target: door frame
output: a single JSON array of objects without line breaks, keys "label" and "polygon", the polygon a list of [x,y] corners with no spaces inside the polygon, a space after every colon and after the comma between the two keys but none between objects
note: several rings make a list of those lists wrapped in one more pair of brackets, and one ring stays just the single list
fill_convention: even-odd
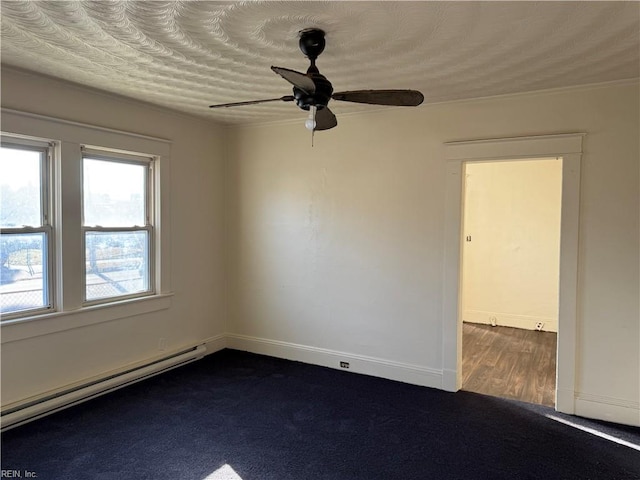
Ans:
[{"label": "door frame", "polygon": [[575,410],[575,397],[578,255],[580,184],[580,168],[584,133],[561,134],[450,142],[444,144],[446,166],[443,289],[443,320],[442,341],[443,389],[451,391],[460,390],[462,381],[462,325],[460,308],[461,284],[462,232],[464,163],[473,161],[512,160],[557,157],[562,157],[562,194],[561,205],[559,295],[556,400],[556,411],[573,414]]}]

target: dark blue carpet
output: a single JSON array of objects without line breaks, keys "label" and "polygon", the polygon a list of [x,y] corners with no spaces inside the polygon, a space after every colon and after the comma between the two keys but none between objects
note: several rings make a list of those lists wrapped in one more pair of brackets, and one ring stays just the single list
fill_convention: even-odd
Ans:
[{"label": "dark blue carpet", "polygon": [[[36,472],[38,480],[113,479],[178,479],[203,480],[217,471],[235,471],[234,480],[302,480],[523,479],[640,480],[640,452],[545,418],[552,410],[465,392],[451,393],[325,368],[226,349],[201,360],[2,434],[2,469]],[[636,441],[640,436],[637,429],[602,425]]]}]

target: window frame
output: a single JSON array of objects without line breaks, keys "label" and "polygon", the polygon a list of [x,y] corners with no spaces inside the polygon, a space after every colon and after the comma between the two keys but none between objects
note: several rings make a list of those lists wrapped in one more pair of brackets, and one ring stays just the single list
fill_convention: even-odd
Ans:
[{"label": "window frame", "polygon": [[[125,318],[171,309],[174,293],[172,287],[172,236],[171,199],[173,142],[169,139],[87,123],[3,107],[0,113],[2,124],[1,135],[48,140],[55,144],[52,166],[53,200],[55,219],[55,280],[57,287],[55,294],[56,311],[52,312],[6,319],[0,315],[0,341],[2,345],[43,335],[48,335]],[[96,305],[83,306],[81,283],[83,272],[80,256],[82,235],[80,231],[81,171],[81,145],[95,145],[106,151],[125,152],[143,152],[155,158],[154,165],[155,238],[154,253],[155,267],[154,278],[156,294],[152,295]]]},{"label": "window frame", "polygon": [[34,233],[42,233],[45,238],[46,247],[44,251],[45,257],[41,265],[46,269],[46,275],[43,275],[43,295],[46,299],[43,306],[24,309],[6,313],[2,312],[1,321],[6,321],[50,313],[57,311],[57,299],[56,292],[58,291],[55,259],[56,245],[56,233],[55,224],[53,162],[56,142],[48,140],[2,132],[0,142],[2,148],[40,152],[40,173],[39,177],[40,183],[40,226],[4,227],[0,227],[0,234],[5,235],[22,235]]},{"label": "window frame", "polygon": [[[156,237],[155,220],[156,216],[155,203],[155,181],[154,168],[157,157],[151,155],[135,152],[117,150],[100,147],[81,145],[81,227],[82,235],[81,250],[83,270],[82,283],[82,306],[93,306],[151,296],[157,294],[156,285]],[[124,227],[107,227],[96,225],[86,225],[84,218],[84,163],[85,159],[132,165],[137,165],[145,167],[144,184],[144,225]],[[147,234],[147,242],[146,246],[147,256],[146,260],[147,266],[147,286],[146,290],[129,294],[87,299],[86,239],[89,232],[105,233],[134,232],[140,232],[144,230]]]}]

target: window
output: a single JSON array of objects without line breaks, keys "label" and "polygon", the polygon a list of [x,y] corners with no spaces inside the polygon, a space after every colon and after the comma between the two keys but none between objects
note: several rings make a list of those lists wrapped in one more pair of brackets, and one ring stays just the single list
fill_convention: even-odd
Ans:
[{"label": "window", "polygon": [[[3,339],[19,339],[166,309],[171,306],[171,265],[170,168],[171,144],[169,140],[22,112],[3,109],[0,160],[0,317]],[[31,322],[28,328],[20,327],[23,321]]]},{"label": "window", "polygon": [[53,265],[52,261],[53,235],[51,217],[50,184],[51,186],[50,144],[43,142],[12,138],[3,140],[0,151],[0,308],[4,319],[40,312],[50,311],[54,308],[52,291]]},{"label": "window", "polygon": [[131,155],[83,149],[82,173],[83,181],[82,207],[83,218],[85,303],[94,303],[116,298],[124,298],[153,293],[153,230],[152,171],[153,159]]},{"label": "window", "polygon": [[[171,223],[169,193],[171,141],[11,110],[3,110],[0,157],[0,317],[3,339],[50,333],[169,308],[171,304]],[[29,320],[45,320],[31,323],[28,329],[13,326]]]}]

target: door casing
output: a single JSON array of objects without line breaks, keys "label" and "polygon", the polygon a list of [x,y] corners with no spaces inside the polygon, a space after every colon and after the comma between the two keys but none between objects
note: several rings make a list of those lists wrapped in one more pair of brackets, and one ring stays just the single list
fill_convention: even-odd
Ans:
[{"label": "door casing", "polygon": [[571,414],[575,412],[576,337],[577,315],[577,294],[580,170],[584,133],[562,134],[451,142],[445,144],[446,176],[443,287],[443,320],[442,341],[443,389],[455,392],[461,388],[462,374],[462,324],[460,316],[462,233],[464,163],[472,161],[507,160],[558,157],[563,159],[560,241],[560,259],[556,410]]}]

